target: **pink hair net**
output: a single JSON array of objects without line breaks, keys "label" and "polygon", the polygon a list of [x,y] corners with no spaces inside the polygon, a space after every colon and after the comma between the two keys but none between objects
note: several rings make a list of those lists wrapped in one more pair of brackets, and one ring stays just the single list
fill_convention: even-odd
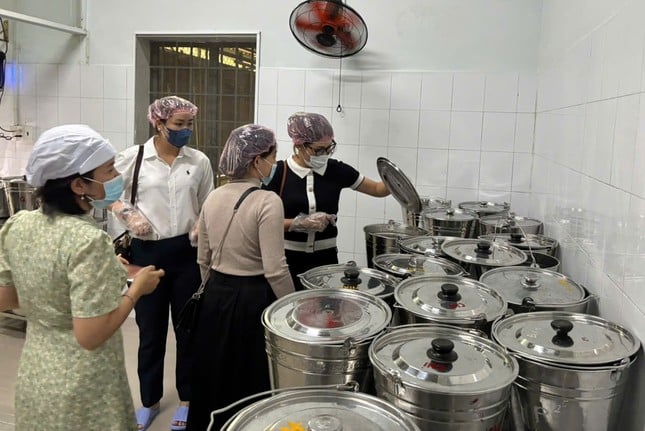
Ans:
[{"label": "pink hair net", "polygon": [[252,161],[257,156],[271,151],[276,145],[275,135],[273,131],[264,126],[254,124],[250,124],[236,128],[230,133],[220,158],[219,165],[220,171],[229,178],[236,179],[243,177]]},{"label": "pink hair net", "polygon": [[198,108],[192,102],[177,96],[168,96],[156,100],[149,105],[148,112],[148,119],[154,128],[158,120],[166,120],[176,113],[188,112],[194,116],[197,114]]},{"label": "pink hair net", "polygon": [[326,138],[334,138],[333,128],[329,122],[323,115],[315,113],[297,112],[290,116],[287,121],[287,128],[288,134],[292,139],[293,143],[300,146],[307,142],[311,143],[320,141]]}]

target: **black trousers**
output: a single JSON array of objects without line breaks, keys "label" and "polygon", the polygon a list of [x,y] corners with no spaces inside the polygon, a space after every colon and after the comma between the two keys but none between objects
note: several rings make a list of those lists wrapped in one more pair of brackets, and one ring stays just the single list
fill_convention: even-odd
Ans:
[{"label": "black trousers", "polygon": [[[229,275],[211,271],[209,280],[204,292],[197,324],[193,334],[194,362],[192,390],[193,396],[189,412],[187,429],[193,431],[203,431],[207,429],[212,411],[224,407],[249,395],[270,390],[270,381],[267,356],[265,350],[264,330],[261,321],[262,311],[276,299],[269,284],[263,275],[246,277]],[[242,408],[254,401],[215,416],[213,430],[219,430],[230,417]]]},{"label": "black trousers", "polygon": [[[169,311],[174,326],[179,313],[184,305],[200,285],[201,279],[199,268],[196,262],[196,248],[192,247],[187,235],[156,241],[132,240],[132,263],[141,266],[154,265],[158,268],[164,269],[165,273],[155,291],[140,298],[135,307],[137,324],[139,329],[138,370],[142,406],[149,407],[159,402],[163,394],[164,360],[168,327]],[[176,387],[180,401],[191,401],[190,376],[192,365],[192,356],[188,348],[189,340],[184,334],[176,333]]]},{"label": "black trousers", "polygon": [[285,255],[296,291],[304,290],[305,288],[297,275],[305,272],[315,267],[339,263],[338,260],[338,251],[336,247],[331,248],[310,253],[288,250],[285,250]]}]

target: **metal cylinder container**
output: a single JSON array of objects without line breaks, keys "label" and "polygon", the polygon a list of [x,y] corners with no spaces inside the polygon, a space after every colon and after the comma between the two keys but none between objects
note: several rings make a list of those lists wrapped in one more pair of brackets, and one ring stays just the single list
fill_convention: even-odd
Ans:
[{"label": "metal cylinder container", "polygon": [[390,253],[398,253],[399,249],[398,240],[416,236],[426,235],[427,231],[416,226],[404,225],[391,220],[385,224],[378,224],[366,225],[363,229],[365,234],[367,259],[368,267],[373,267],[373,257],[381,254]]},{"label": "metal cylinder container", "polygon": [[451,258],[459,263],[469,273],[472,278],[478,280],[482,274],[489,270],[497,267],[522,265],[527,259],[527,255],[521,250],[514,247],[484,240],[478,239],[462,239],[442,243],[442,251]]},{"label": "metal cylinder container", "polygon": [[430,235],[444,236],[466,238],[471,238],[476,237],[477,217],[474,213],[460,209],[447,208],[449,209],[430,210],[423,213],[425,227]]}]

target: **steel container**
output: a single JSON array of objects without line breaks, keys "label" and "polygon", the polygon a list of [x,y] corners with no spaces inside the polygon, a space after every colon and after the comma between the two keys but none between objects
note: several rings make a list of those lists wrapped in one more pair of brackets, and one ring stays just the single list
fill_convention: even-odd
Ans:
[{"label": "steel container", "polygon": [[378,224],[366,225],[363,229],[365,234],[366,246],[366,250],[368,266],[372,267],[373,263],[372,259],[376,256],[387,253],[399,253],[398,239],[399,240],[416,236],[426,235],[428,231],[415,226],[401,224],[391,220],[385,224]]},{"label": "steel container", "polygon": [[266,308],[262,315],[272,388],[286,388],[317,385],[342,384],[355,381],[362,391],[369,392],[372,387],[372,375],[370,362],[368,358],[368,348],[373,339],[389,325],[392,316],[390,308],[382,299],[363,292],[340,289],[317,289],[296,292],[282,297]]},{"label": "steel container", "polygon": [[453,237],[429,235],[422,235],[398,240],[399,249],[402,253],[406,253],[427,256],[447,258],[447,255],[442,251],[441,246],[444,242],[459,239],[458,237]]},{"label": "steel container", "polygon": [[471,238],[475,237],[477,230],[477,217],[474,213],[460,209],[447,208],[449,209],[430,210],[423,212],[423,216],[425,227],[430,235],[466,238]]},{"label": "steel container", "polygon": [[500,243],[518,248],[528,254],[532,252],[537,252],[556,257],[558,250],[558,241],[552,238],[542,235],[533,234],[502,233],[498,234],[479,235],[479,238]]},{"label": "steel container", "polygon": [[35,195],[36,187],[31,186],[23,178],[14,178],[9,180],[3,181],[9,216],[11,216],[22,210],[33,210],[39,208],[39,202]]},{"label": "steel container", "polygon": [[478,239],[462,239],[442,243],[442,251],[451,258],[459,263],[469,273],[472,278],[478,280],[483,273],[493,268],[507,266],[515,266],[520,265],[527,260],[527,255],[521,250],[514,247],[484,240]]},{"label": "steel container", "polygon": [[425,222],[422,214],[427,211],[433,211],[451,208],[452,204],[452,201],[444,198],[436,197],[420,196],[421,206],[420,211],[412,208],[403,207],[403,211],[404,223],[408,225],[417,226],[421,228],[426,228]]},{"label": "steel container", "polygon": [[369,356],[373,366],[377,395],[393,404],[409,414],[423,431],[486,431],[502,429],[510,398],[512,383],[518,375],[518,362],[498,345],[486,339],[456,328],[443,325],[420,324],[400,326],[391,329],[377,337],[369,348]]},{"label": "steel container", "polygon": [[543,234],[543,224],[540,220],[519,216],[512,212],[508,213],[500,213],[493,215],[480,217],[479,222],[479,230],[481,235],[500,233],[514,233],[523,235],[528,234]]},{"label": "steel container", "polygon": [[543,311],[514,315],[496,322],[493,327],[492,338],[517,359],[520,367],[519,375],[514,385],[512,400],[513,429],[536,431],[560,431],[617,430],[619,415],[626,387],[629,382],[629,370],[636,358],[641,343],[625,328],[598,317],[586,314],[557,311]]},{"label": "steel container", "polygon": [[463,210],[476,214],[479,218],[492,215],[498,215],[507,214],[510,210],[510,204],[505,202],[501,203],[490,202],[486,201],[468,201],[459,203],[458,207]]}]

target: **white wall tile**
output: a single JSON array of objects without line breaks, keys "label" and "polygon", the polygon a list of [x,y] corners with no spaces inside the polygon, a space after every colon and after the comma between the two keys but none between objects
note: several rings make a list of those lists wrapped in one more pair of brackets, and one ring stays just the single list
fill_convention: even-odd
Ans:
[{"label": "white wall tile", "polygon": [[76,124],[80,123],[81,119],[81,99],[78,97],[59,97],[58,100],[58,120],[60,124]]},{"label": "white wall tile", "polygon": [[331,121],[334,131],[336,141],[340,144],[345,144],[358,145],[360,142],[360,119],[361,113],[360,109],[354,108],[345,108],[339,113],[334,109],[332,113]]},{"label": "white wall tile", "polygon": [[391,73],[367,72],[362,75],[361,106],[364,109],[389,109],[390,105],[391,77]]},{"label": "white wall tile", "polygon": [[534,113],[536,108],[537,84],[537,76],[533,73],[523,72],[519,74],[518,91],[518,95],[517,112],[527,112]]},{"label": "white wall tile", "polygon": [[334,77],[333,96],[334,106],[338,105],[339,87],[339,80],[340,82],[340,102],[342,108],[361,108],[362,77],[362,73],[358,71],[342,71],[339,77],[339,73],[334,73]]},{"label": "white wall tile", "polygon": [[326,107],[335,106],[338,104],[333,102],[333,72],[326,70],[307,70],[305,73],[305,105]]},{"label": "white wall tile", "polygon": [[479,188],[494,191],[506,190],[510,192],[512,182],[513,168],[513,153],[507,152],[496,152],[482,151],[481,154],[479,182]]},{"label": "white wall tile", "polygon": [[478,192],[476,188],[469,188],[447,187],[447,198],[452,200],[452,208],[458,208],[459,203],[464,202],[468,202],[478,200]]},{"label": "white wall tile", "polygon": [[513,192],[512,191],[510,200],[511,208],[516,214],[533,214],[530,207],[531,197],[531,193]]},{"label": "white wall tile", "polygon": [[640,98],[640,105],[638,117],[637,132],[634,157],[634,163],[635,169],[633,169],[632,180],[630,191],[641,197],[645,197],[645,169],[642,168],[645,166],[645,94],[641,93]]},{"label": "white wall tile", "polygon": [[58,95],[61,97],[80,97],[80,66],[77,64],[62,64],[58,66]]},{"label": "white wall tile", "polygon": [[449,154],[448,175],[448,181],[447,183],[449,188],[454,188],[477,189],[479,182],[480,156],[480,151],[462,151],[450,150]]},{"label": "white wall tile", "polygon": [[36,84],[37,77],[36,79],[37,64],[20,64],[18,67],[18,95],[33,96],[37,95]]},{"label": "white wall tile", "polygon": [[408,178],[413,185],[417,175],[417,148],[398,148],[388,147],[387,158],[399,168]]},{"label": "white wall tile", "polygon": [[532,156],[528,154],[514,153],[513,167],[512,190],[515,192],[531,192],[531,185],[530,181],[531,177],[532,161]]},{"label": "white wall tile", "polygon": [[83,64],[80,66],[81,88],[81,97],[88,98],[102,98],[104,95],[104,70],[103,66],[95,65],[87,65]]},{"label": "white wall tile", "polygon": [[447,181],[448,160],[449,150],[431,149],[420,148],[418,151],[417,172],[416,183],[418,185],[441,187],[445,188]]},{"label": "white wall tile", "polygon": [[104,65],[104,83],[103,81],[104,88],[103,93],[106,98],[115,99],[127,99],[127,67],[123,65]]},{"label": "white wall tile", "polygon": [[355,235],[345,235],[341,233],[346,232],[352,232],[355,224],[355,217],[338,217],[336,222],[338,229],[340,233],[337,238],[337,245],[339,252],[351,253],[353,254],[355,246]]},{"label": "white wall tile", "polygon": [[98,131],[103,130],[104,112],[104,108],[103,99],[89,98],[81,98],[81,122],[89,126]]},{"label": "white wall tile", "polygon": [[304,105],[305,103],[304,97],[305,91],[305,70],[291,70],[283,69],[278,71],[278,86],[277,103],[280,105]]},{"label": "white wall tile", "polygon": [[498,113],[484,112],[483,119],[482,142],[481,147],[483,151],[513,151],[514,147],[516,115],[515,113]]},{"label": "white wall tile", "polygon": [[451,116],[450,133],[450,149],[463,150],[479,150],[481,146],[482,120],[483,116],[482,112],[453,112]]},{"label": "white wall tile", "polygon": [[278,70],[271,68],[261,68],[258,69],[258,104],[277,104],[278,98],[277,99],[278,91]]},{"label": "white wall tile", "polygon": [[103,131],[110,132],[115,132],[126,133],[126,100],[108,99],[104,99],[103,102]]},{"label": "white wall tile", "polygon": [[439,149],[445,149],[449,148],[450,130],[450,121],[451,113],[448,111],[428,111],[422,110],[419,115],[419,147]]},{"label": "white wall tile", "polygon": [[276,127],[275,132],[278,139],[282,140],[291,141],[291,139],[287,133],[287,121],[290,116],[296,112],[304,111],[304,106],[279,105],[277,108]]},{"label": "white wall tile", "polygon": [[421,95],[422,73],[402,72],[400,73],[394,73],[392,76],[391,99],[390,108],[393,109],[418,110],[420,105]]},{"label": "white wall tile", "polygon": [[418,110],[391,110],[389,117],[389,134],[388,143],[390,147],[410,147],[416,149],[418,145],[419,123],[419,114]]},{"label": "white wall tile", "polygon": [[38,127],[44,130],[58,125],[58,98],[54,97],[38,97],[36,101],[37,105],[37,118],[36,123]]},{"label": "white wall tile", "polygon": [[379,175],[376,163],[379,157],[387,157],[388,151],[387,147],[383,145],[384,146],[361,146],[359,150],[359,163],[357,168],[360,173],[374,180],[380,180],[380,175]]},{"label": "white wall tile", "polygon": [[334,154],[334,158],[336,158],[351,166],[359,166],[359,146],[357,145],[339,144]]},{"label": "white wall tile", "polygon": [[434,72],[432,73],[424,73],[422,76],[422,83],[420,107],[425,110],[443,110],[448,111],[452,109],[453,73],[441,72]]},{"label": "white wall tile", "polygon": [[377,217],[381,219],[384,217],[385,211],[385,200],[360,193],[357,193],[357,210],[356,217]]},{"label": "white wall tile", "polygon": [[631,186],[634,168],[636,137],[637,133],[640,109],[640,95],[636,94],[631,96],[622,97],[617,100],[616,117],[616,121],[613,140],[613,145],[611,175],[611,184],[617,187],[627,191],[631,190]]},{"label": "white wall tile", "polygon": [[127,139],[127,133],[109,132],[105,131],[100,134],[104,137],[110,141],[110,142],[115,148],[118,152],[119,151],[123,150],[133,144]]},{"label": "white wall tile", "polygon": [[[256,123],[263,125],[272,129],[277,133],[278,126],[277,123],[277,109],[276,105],[258,105],[258,118],[256,119]],[[286,127],[286,124],[281,126]]]},{"label": "white wall tile", "polygon": [[485,82],[485,75],[474,73],[454,73],[452,107],[452,111],[482,111],[483,109]]},{"label": "white wall tile", "polygon": [[518,73],[497,73],[486,75],[485,86],[484,108],[486,111],[505,112],[516,112],[517,108],[518,94]]},{"label": "white wall tile", "polygon": [[389,133],[389,119],[390,111],[378,109],[361,109],[360,128],[360,145],[373,146],[386,146]]},{"label": "white wall tile", "polygon": [[356,211],[356,204],[357,196],[358,192],[348,188],[342,190],[339,202],[339,211],[338,213],[339,217],[343,216],[348,218],[351,217],[355,217]]}]

